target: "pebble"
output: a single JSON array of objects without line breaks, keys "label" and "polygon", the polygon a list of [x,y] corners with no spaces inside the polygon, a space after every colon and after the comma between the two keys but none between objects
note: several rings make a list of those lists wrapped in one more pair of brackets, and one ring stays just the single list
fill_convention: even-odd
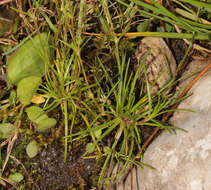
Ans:
[{"label": "pebble", "polygon": [[[146,58],[145,63],[147,75],[147,78],[150,86],[153,84],[151,91],[151,95],[152,94],[159,90],[175,75],[176,69],[176,62],[169,48],[165,42],[162,38],[148,37],[146,37],[141,40],[139,45],[136,51],[136,58],[139,64],[135,65],[135,70],[137,70],[139,65],[140,65],[146,54],[149,50],[149,54]],[[142,73],[139,78],[139,81],[142,82],[141,80],[144,78]],[[154,81],[157,81],[154,85]]]}]

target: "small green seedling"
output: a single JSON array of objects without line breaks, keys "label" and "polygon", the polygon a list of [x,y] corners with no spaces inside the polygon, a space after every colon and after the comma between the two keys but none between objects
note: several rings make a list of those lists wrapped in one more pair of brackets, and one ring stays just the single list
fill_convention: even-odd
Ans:
[{"label": "small green seedling", "polygon": [[27,155],[31,158],[35,157],[37,155],[38,151],[38,145],[36,141],[34,140],[33,140],[27,145],[26,149]]},{"label": "small green seedling", "polygon": [[9,175],[9,179],[13,180],[14,182],[18,183],[22,181],[24,177],[23,176],[21,173],[16,172],[16,173],[11,174]]},{"label": "small green seedling", "polygon": [[15,126],[10,123],[4,123],[0,124],[0,138],[7,138],[11,135],[15,133]]},{"label": "small green seedling", "polygon": [[37,131],[42,132],[44,132],[52,127],[54,127],[56,124],[56,120],[52,118],[49,118],[46,114],[42,109],[43,108],[41,108],[37,106],[30,106],[32,107],[28,107],[26,110],[28,117],[31,121],[37,124]]}]

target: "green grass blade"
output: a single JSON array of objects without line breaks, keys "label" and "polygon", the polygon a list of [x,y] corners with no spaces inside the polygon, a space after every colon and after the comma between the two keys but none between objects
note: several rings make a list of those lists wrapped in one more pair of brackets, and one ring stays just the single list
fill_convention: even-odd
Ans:
[{"label": "green grass blade", "polygon": [[211,9],[211,4],[209,3],[204,2],[196,0],[180,0],[180,1],[188,3],[194,6],[197,6]]}]

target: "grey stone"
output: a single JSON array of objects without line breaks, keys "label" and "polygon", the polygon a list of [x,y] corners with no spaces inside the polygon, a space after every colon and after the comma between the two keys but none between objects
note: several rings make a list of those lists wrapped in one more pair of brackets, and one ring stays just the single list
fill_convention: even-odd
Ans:
[{"label": "grey stone", "polygon": [[174,114],[170,121],[172,125],[185,129],[187,132],[177,130],[175,134],[170,134],[166,131],[165,131],[153,141],[144,154],[143,162],[149,164],[156,169],[153,170],[144,166],[144,169],[138,168],[134,168],[127,178],[124,184],[117,184],[117,190],[127,190],[131,189],[136,190],[211,190],[211,71],[208,71],[191,89],[192,96],[189,97],[180,104],[178,108],[192,109],[195,112],[179,111]]},{"label": "grey stone", "polygon": [[[175,77],[176,69],[176,62],[173,55],[169,48],[165,42],[162,38],[148,37],[146,37],[141,40],[139,45],[136,51],[136,56],[138,63],[135,67],[134,69],[137,70],[137,69],[143,60],[146,55],[146,54],[150,49],[150,52],[146,59],[144,63],[146,67],[147,76],[148,80],[150,86],[157,80],[151,90],[151,94],[153,94],[157,91],[164,87],[165,84],[170,81],[170,80],[174,75]],[[142,80],[144,77],[142,72],[139,77],[139,81],[142,82],[141,78]]]}]

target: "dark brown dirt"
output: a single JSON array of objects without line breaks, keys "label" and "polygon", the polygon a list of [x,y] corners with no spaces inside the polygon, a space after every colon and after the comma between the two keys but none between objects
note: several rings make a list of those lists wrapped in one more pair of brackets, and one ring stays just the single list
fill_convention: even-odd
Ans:
[{"label": "dark brown dirt", "polygon": [[[27,155],[23,156],[23,160],[20,160],[24,165],[32,180],[30,180],[25,174],[25,181],[28,183],[22,186],[25,188],[20,190],[72,190],[82,189],[80,190],[88,190],[93,188],[95,183],[95,178],[97,181],[97,175],[98,171],[96,161],[94,158],[86,159],[82,158],[82,155],[85,151],[85,146],[81,145],[76,149],[72,150],[68,155],[67,160],[64,164],[64,155],[63,146],[56,142],[42,149],[38,155],[34,159],[29,159]],[[5,170],[10,171],[15,169],[19,170],[21,168],[20,164],[19,166],[15,163],[8,163],[7,169]],[[0,190],[12,190],[16,188],[14,188],[7,184],[6,188],[0,185]],[[8,176],[9,174],[8,172],[4,172],[4,176]]]},{"label": "dark brown dirt", "polygon": [[172,39],[171,41],[170,39],[170,43],[169,46],[174,56],[177,63],[178,65],[182,59],[183,58],[188,47],[188,45],[183,41],[185,40],[179,39]]},{"label": "dark brown dirt", "polygon": [[39,164],[29,168],[31,171],[35,170],[35,177],[39,177],[38,181],[37,183],[41,190],[62,190],[74,188],[77,189],[91,189],[91,184],[92,180],[91,179],[96,173],[96,164],[95,159],[82,159],[82,153],[84,153],[84,147],[80,147],[78,150],[74,150],[68,155],[66,163],[64,163],[64,155],[63,148],[57,144],[52,145],[47,147],[42,150],[42,152],[33,160]]}]

